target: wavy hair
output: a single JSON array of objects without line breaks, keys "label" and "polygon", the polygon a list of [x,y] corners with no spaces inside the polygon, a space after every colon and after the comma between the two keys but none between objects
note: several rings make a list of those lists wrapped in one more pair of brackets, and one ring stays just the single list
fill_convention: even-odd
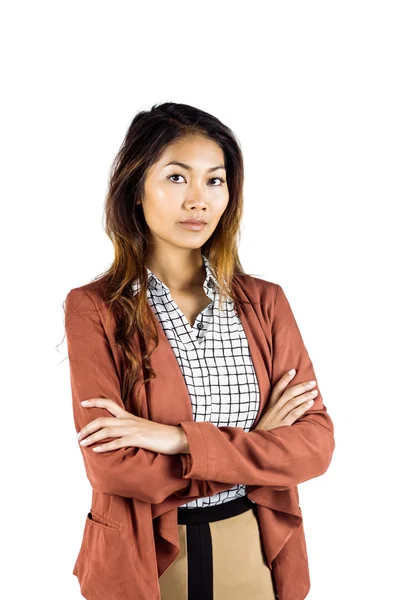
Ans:
[{"label": "wavy hair", "polygon": [[[111,167],[105,204],[105,230],[113,245],[115,256],[110,267],[91,281],[102,281],[105,297],[105,303],[115,318],[115,340],[122,352],[124,364],[121,394],[125,407],[141,368],[146,373],[142,386],[157,375],[148,361],[158,343],[158,334],[147,298],[147,287],[148,277],[145,264],[148,250],[151,241],[151,233],[145,220],[141,203],[136,203],[143,198],[146,174],[151,165],[156,162],[168,145],[187,136],[200,135],[212,140],[220,146],[224,155],[229,198],[227,206],[214,232],[201,248],[201,252],[207,257],[218,281],[221,302],[229,296],[234,302],[236,307],[243,302],[237,296],[232,284],[236,274],[245,274],[238,256],[238,248],[243,207],[243,192],[244,172],[242,151],[234,133],[216,117],[190,105],[171,102],[153,105],[151,109],[138,112],[132,121]],[[134,331],[138,332],[141,351],[138,357],[132,350],[131,340]],[[139,291],[133,296],[130,284],[139,279]],[[140,405],[136,413],[140,415]],[[151,348],[149,341],[155,343]]]}]

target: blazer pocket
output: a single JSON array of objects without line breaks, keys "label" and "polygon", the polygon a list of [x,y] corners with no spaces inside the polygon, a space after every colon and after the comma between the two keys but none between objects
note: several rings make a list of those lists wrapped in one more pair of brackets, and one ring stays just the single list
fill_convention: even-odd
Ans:
[{"label": "blazer pocket", "polygon": [[80,555],[75,566],[75,570],[80,584],[82,596],[89,598],[96,597],[100,599],[118,597],[118,593],[122,593],[124,583],[121,568],[123,547],[123,542],[119,525],[111,522],[101,515],[91,510],[87,514]]},{"label": "blazer pocket", "polygon": [[101,527],[105,527],[107,529],[115,530],[119,531],[119,526],[115,523],[114,523],[97,513],[92,510],[87,513],[87,518],[92,524],[97,525]]}]

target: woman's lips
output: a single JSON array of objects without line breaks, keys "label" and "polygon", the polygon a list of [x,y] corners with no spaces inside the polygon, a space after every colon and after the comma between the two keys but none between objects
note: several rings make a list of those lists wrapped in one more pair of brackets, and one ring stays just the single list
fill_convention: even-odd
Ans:
[{"label": "woman's lips", "polygon": [[180,224],[186,229],[194,231],[199,231],[203,229],[207,223],[184,222],[180,222],[179,224]]}]

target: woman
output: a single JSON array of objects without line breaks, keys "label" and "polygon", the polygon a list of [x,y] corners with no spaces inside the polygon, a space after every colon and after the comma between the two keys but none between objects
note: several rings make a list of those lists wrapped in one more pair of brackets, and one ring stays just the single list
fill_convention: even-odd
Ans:
[{"label": "woman", "polygon": [[238,239],[243,207],[243,161],[240,147],[232,131],[213,116],[185,104],[166,103],[135,115],[113,166],[106,204],[106,231],[114,246],[115,256],[111,268],[88,284],[71,290],[67,296],[65,322],[70,363],[74,419],[87,474],[93,490],[91,511],[86,516],[82,544],[73,570],[85,598],[131,600],[243,600],[304,600],[309,588],[309,574],[297,484],[327,471],[334,448],[333,425],[317,389],[314,370],[282,287],[245,273],[238,258]]}]

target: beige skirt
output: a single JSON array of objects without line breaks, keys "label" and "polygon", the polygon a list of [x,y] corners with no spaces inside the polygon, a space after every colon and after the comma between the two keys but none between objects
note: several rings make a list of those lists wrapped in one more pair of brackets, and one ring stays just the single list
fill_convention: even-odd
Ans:
[{"label": "beige skirt", "polygon": [[180,551],[175,560],[159,578],[159,582],[162,600],[274,600],[278,598],[272,573],[267,564],[262,546],[256,506],[245,496],[238,499],[214,506],[191,509],[178,507],[178,527]]}]

